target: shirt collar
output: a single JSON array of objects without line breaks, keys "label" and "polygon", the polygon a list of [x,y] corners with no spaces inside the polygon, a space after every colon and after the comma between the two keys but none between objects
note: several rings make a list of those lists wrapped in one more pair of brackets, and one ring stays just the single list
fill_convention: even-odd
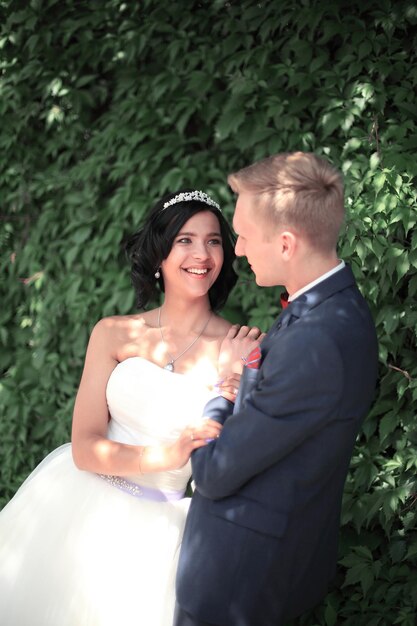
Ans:
[{"label": "shirt collar", "polygon": [[338,265],[324,274],[313,281],[309,283],[299,290],[297,291],[288,298],[288,303],[294,300],[307,291],[321,282],[325,280],[337,272],[341,270],[345,267],[345,262],[341,261]]}]

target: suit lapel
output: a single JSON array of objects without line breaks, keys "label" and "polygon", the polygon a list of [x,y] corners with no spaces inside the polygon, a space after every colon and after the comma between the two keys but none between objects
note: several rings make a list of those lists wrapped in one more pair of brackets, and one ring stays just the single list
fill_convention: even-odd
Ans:
[{"label": "suit lapel", "polygon": [[[331,276],[300,296],[283,309],[267,334],[261,345],[262,356],[265,356],[274,337],[277,333],[312,310],[322,302],[337,292],[356,284],[352,273],[349,267],[345,266],[344,268]],[[240,386],[234,409],[234,414],[242,408],[245,401],[256,384],[260,370],[244,367]]]}]

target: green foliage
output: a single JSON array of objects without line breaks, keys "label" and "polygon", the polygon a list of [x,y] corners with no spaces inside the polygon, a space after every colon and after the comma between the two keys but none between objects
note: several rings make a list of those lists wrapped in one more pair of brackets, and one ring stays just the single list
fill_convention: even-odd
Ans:
[{"label": "green foliage", "polygon": [[[377,398],[359,436],[345,490],[338,575],[333,589],[319,608],[298,621],[299,625],[410,626],[415,623],[417,598],[416,561],[417,371],[416,348],[417,325],[416,134],[417,116],[416,3],[390,0],[369,1],[291,0],[282,3],[246,1],[190,1],[180,8],[175,2],[105,0],[100,3],[48,0],[0,1],[0,248],[1,252],[0,365],[2,376],[0,395],[1,503],[6,502],[36,463],[49,451],[69,438],[72,406],[90,330],[100,316],[133,312],[133,295],[122,251],[123,238],[137,226],[145,212],[161,194],[185,185],[207,190],[220,200],[230,218],[234,202],[226,182],[226,173],[274,152],[301,149],[327,155],[345,174],[348,215],[339,254],[350,263],[372,308],[380,341],[380,380]],[[253,322],[266,329],[278,311],[277,290],[258,290],[245,264],[241,263],[241,279],[224,312],[230,320]]]}]

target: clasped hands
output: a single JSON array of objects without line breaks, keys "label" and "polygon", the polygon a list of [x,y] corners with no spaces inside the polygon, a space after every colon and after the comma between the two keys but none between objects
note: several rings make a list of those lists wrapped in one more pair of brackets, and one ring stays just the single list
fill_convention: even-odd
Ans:
[{"label": "clasped hands", "polygon": [[[221,395],[234,403],[239,386],[244,360],[260,343],[265,335],[257,327],[240,326],[236,324],[232,326],[221,344],[219,356],[219,367],[220,381],[215,385]],[[193,451],[204,446],[219,437],[223,425],[213,420],[203,418],[200,422],[183,430],[179,438],[170,448],[173,464],[177,467],[184,466]]]}]

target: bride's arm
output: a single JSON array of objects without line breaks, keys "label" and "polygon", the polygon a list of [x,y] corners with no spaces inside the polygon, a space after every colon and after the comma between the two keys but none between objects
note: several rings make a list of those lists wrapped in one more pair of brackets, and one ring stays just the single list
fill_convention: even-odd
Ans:
[{"label": "bride's arm", "polygon": [[74,406],[72,426],[72,452],[74,461],[78,468],[99,473],[117,474],[117,470],[121,470],[124,475],[138,473],[138,452],[134,446],[128,446],[109,441],[106,437],[109,417],[105,391],[109,376],[117,364],[113,346],[117,332],[116,323],[112,318],[106,318],[97,323],[91,334],[88,346],[82,375]]},{"label": "bride's arm", "polygon": [[107,432],[109,416],[106,398],[106,386],[111,373],[117,364],[115,346],[117,335],[116,321],[112,318],[107,318],[100,321],[93,329],[87,350],[84,368],[74,407],[72,427],[72,453],[75,464],[80,469],[98,473],[125,476],[175,469],[182,466],[187,462],[192,451],[206,444],[206,440],[217,436],[220,429],[219,425],[208,420],[202,422],[200,426],[185,429],[174,444],[166,446],[139,446],[120,443],[107,439]]}]

